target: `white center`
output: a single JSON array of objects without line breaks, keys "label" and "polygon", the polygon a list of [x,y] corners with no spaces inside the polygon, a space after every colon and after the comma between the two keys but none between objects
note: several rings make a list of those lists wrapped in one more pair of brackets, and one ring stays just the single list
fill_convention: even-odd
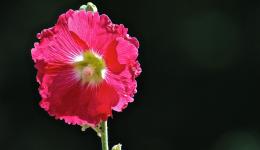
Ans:
[{"label": "white center", "polygon": [[74,62],[79,62],[84,60],[84,57],[81,55],[79,55],[74,58]]}]

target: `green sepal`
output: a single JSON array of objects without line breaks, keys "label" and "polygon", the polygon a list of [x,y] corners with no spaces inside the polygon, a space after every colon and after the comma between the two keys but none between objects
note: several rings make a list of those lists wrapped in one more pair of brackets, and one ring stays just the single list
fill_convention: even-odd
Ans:
[{"label": "green sepal", "polygon": [[101,137],[101,131],[102,133],[101,128],[101,126],[99,125],[95,127],[93,127],[86,125],[82,125],[81,127],[81,131],[83,131],[83,132],[87,130],[89,128],[93,129],[97,134],[97,136]]},{"label": "green sepal", "polygon": [[81,127],[81,131],[84,131],[82,132],[87,131],[85,130],[91,127],[87,125],[82,125]]}]

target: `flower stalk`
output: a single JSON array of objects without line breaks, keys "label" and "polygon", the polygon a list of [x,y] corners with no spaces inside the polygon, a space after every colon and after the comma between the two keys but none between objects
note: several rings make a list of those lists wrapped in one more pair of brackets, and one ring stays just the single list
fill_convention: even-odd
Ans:
[{"label": "flower stalk", "polygon": [[108,132],[107,121],[102,121],[101,124],[101,136],[102,150],[109,150],[108,141]]}]

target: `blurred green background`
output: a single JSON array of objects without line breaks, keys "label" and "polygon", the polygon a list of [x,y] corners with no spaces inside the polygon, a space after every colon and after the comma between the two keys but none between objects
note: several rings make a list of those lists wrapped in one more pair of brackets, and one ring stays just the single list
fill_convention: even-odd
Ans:
[{"label": "blurred green background", "polygon": [[[260,63],[260,1],[246,0],[163,0],[159,1],[153,0],[93,0],[100,12],[108,15],[114,23],[122,23],[129,28],[129,34],[138,38],[141,44],[139,58],[144,72],[138,79],[138,92],[133,103],[122,113],[114,113],[113,119],[109,119],[110,146],[122,142],[124,150],[260,150],[260,111],[259,107]],[[1,1],[1,17],[0,76],[0,150],[15,150],[19,149],[30,150],[94,150],[101,149],[99,139],[93,131],[81,132],[79,127],[67,125],[61,121],[57,121],[38,106],[40,97],[37,91],[38,85],[35,80],[36,71],[31,60],[30,51],[36,41],[36,34],[43,29],[54,25],[59,15],[70,9],[77,9],[88,1],[78,0],[65,0],[61,1],[45,0],[24,0],[14,1]]]}]

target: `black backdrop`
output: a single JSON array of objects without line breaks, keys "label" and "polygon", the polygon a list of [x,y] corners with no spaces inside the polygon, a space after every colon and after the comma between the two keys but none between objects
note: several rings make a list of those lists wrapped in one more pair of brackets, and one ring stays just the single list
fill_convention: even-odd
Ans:
[{"label": "black backdrop", "polygon": [[[143,69],[143,73],[138,79],[138,93],[135,97],[135,101],[123,113],[114,113],[114,118],[109,120],[110,145],[120,142],[124,145],[125,150],[233,150],[260,150],[260,144],[259,94],[260,60],[260,2],[236,0],[198,0],[194,1],[184,0],[128,0],[97,0],[93,1],[98,7],[100,13],[105,13],[116,23],[123,23],[128,27],[131,35],[137,37],[141,43],[139,59]],[[93,131],[81,132],[79,127],[67,125],[61,121],[56,121],[37,105],[40,99],[37,89],[38,85],[35,80],[36,71],[33,66],[30,54],[30,50],[36,40],[35,34],[43,29],[54,25],[59,15],[70,8],[76,9],[87,1],[65,0],[60,1],[46,0],[24,0],[10,1],[1,1],[0,26],[1,33],[0,60],[0,150],[16,150],[20,149],[29,150],[89,150],[100,149],[100,141]]]}]

